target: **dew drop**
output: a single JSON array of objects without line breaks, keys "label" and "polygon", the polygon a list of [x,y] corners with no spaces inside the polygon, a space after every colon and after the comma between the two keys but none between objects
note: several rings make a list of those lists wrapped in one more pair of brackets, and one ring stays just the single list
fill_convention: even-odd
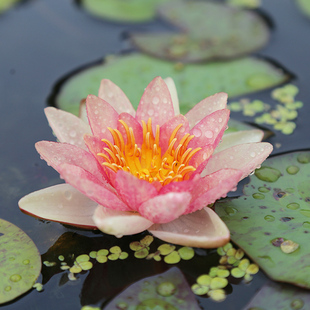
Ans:
[{"label": "dew drop", "polygon": [[[154,98],[153,96],[152,103],[155,105],[157,105],[159,102],[160,101],[158,97],[156,95]],[[167,99],[166,100],[167,102]]]},{"label": "dew drop", "polygon": [[205,132],[205,137],[211,139],[213,136],[213,132],[209,130]]},{"label": "dew drop", "polygon": [[93,112],[97,115],[99,113],[98,110],[96,110]]},{"label": "dew drop", "polygon": [[292,202],[294,203],[290,203],[286,206],[288,209],[295,210],[297,209],[301,206],[297,203]]},{"label": "dew drop", "polygon": [[23,259],[23,264],[26,265],[27,265],[31,262],[30,261],[29,259],[25,259],[24,261]]},{"label": "dew drop", "polygon": [[72,196],[72,192],[70,191],[66,191],[65,190],[64,195],[67,200],[71,200]]},{"label": "dew drop", "polygon": [[260,199],[261,200],[265,198],[265,195],[261,193],[255,193],[251,196],[255,199]]},{"label": "dew drop", "polygon": [[275,219],[275,217],[271,215],[266,215],[264,218],[265,220],[269,222],[273,222]]},{"label": "dew drop", "polygon": [[12,282],[17,282],[21,280],[22,278],[19,274],[15,274],[11,276],[10,279]]},{"label": "dew drop", "polygon": [[219,118],[218,121],[220,123],[224,120],[221,118]]},{"label": "dew drop", "polygon": [[117,303],[116,307],[118,308],[116,309],[123,310],[127,310],[128,308],[128,304],[125,302],[120,302],[118,303]]},{"label": "dew drop", "polygon": [[287,173],[288,173],[292,175],[294,175],[299,172],[300,168],[299,170],[299,167],[295,166],[290,166],[286,168]]},{"label": "dew drop", "polygon": [[269,167],[264,166],[259,169],[258,168],[255,172],[256,177],[263,181],[270,182],[276,182],[279,178],[281,176],[281,172],[277,169]]},{"label": "dew drop", "polygon": [[301,214],[307,217],[310,217],[310,210],[305,209],[301,209],[300,212]]},{"label": "dew drop", "polygon": [[77,134],[75,130],[72,130],[69,132],[69,136],[73,138],[76,137]]},{"label": "dew drop", "polygon": [[148,115],[151,116],[154,114],[154,110],[153,109],[149,109],[148,111]]},{"label": "dew drop", "polygon": [[225,210],[226,213],[231,216],[236,214],[238,211],[236,208],[230,207],[226,207]]},{"label": "dew drop", "polygon": [[163,103],[166,104],[167,104],[168,101],[167,98],[163,98]]},{"label": "dew drop", "polygon": [[301,225],[305,228],[308,228],[309,230],[310,226],[310,222],[308,221],[305,222]]},{"label": "dew drop", "polygon": [[256,154],[255,152],[251,152],[250,156],[253,158],[257,155]]},{"label": "dew drop", "polygon": [[113,96],[113,92],[108,92],[107,96],[110,98],[114,97]]},{"label": "dew drop", "polygon": [[296,299],[292,301],[290,305],[292,310],[301,310],[303,308],[304,304],[303,300],[301,299]]},{"label": "dew drop", "polygon": [[201,135],[201,130],[197,128],[196,127],[193,131],[193,133],[195,136],[196,137],[200,137]]}]

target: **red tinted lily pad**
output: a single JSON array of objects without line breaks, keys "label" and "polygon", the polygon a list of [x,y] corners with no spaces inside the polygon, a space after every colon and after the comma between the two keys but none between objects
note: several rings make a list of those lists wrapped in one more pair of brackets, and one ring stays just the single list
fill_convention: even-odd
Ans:
[{"label": "red tinted lily pad", "polygon": [[0,304],[10,301],[23,294],[32,288],[41,271],[41,257],[33,241],[20,229],[16,226],[0,218]]},{"label": "red tinted lily pad", "polygon": [[158,5],[162,3],[168,2],[170,0],[125,0],[80,0],[79,2],[82,7],[91,14],[97,17],[110,20],[122,22],[143,22],[148,21],[154,18],[156,14],[156,10]]},{"label": "red tinted lily pad", "polygon": [[231,7],[219,3],[198,1],[186,1],[175,4],[163,5],[159,9],[160,16],[168,22],[177,26],[182,32],[178,34],[172,33],[134,33],[131,37],[133,43],[142,51],[160,58],[188,62],[216,59],[228,59],[233,58],[250,53],[263,47],[267,42],[269,38],[269,27],[263,18],[254,12]]},{"label": "red tinted lily pad", "polygon": [[181,272],[176,266],[163,273],[143,279],[133,284],[120,294],[105,307],[105,310],[124,309],[134,309],[138,310],[151,309],[184,310],[199,310],[200,308],[197,303],[195,296],[192,292],[186,280]]},{"label": "red tinted lily pad", "polygon": [[261,168],[256,170],[255,175],[250,177],[250,181],[243,189],[244,195],[236,199],[226,199],[220,202],[216,203],[215,210],[228,227],[231,233],[231,239],[240,247],[274,280],[291,283],[303,287],[310,288],[310,270],[309,266],[310,250],[309,246],[310,222],[310,152],[295,152],[267,159],[263,164]]},{"label": "red tinted lily pad", "polygon": [[286,285],[270,282],[265,285],[255,296],[250,302],[243,310],[251,310],[249,309],[257,310],[264,309],[281,310],[285,309],[296,310],[308,309],[307,308],[310,304],[310,293],[306,291]]},{"label": "red tinted lily pad", "polygon": [[56,94],[50,99],[51,103],[64,110],[72,113],[78,115],[79,111],[79,106],[81,99],[86,98],[88,94],[97,94],[101,79],[105,78],[111,80],[122,89],[136,108],[144,91],[144,87],[156,76],[169,77],[173,78],[177,89],[182,113],[186,112],[201,100],[215,93],[223,91],[228,93],[229,97],[245,94],[275,86],[289,79],[290,75],[286,72],[267,60],[254,57],[243,58],[231,61],[200,64],[182,64],[165,61],[149,57],[145,55],[136,53],[127,55],[107,57],[104,63],[100,63],[83,69],[72,74],[59,85],[55,89]]}]

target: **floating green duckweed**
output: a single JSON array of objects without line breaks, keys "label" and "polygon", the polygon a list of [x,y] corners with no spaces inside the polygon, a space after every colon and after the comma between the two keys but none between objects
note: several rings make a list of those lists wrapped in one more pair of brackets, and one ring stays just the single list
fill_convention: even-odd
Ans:
[{"label": "floating green duckweed", "polygon": [[54,262],[44,261],[43,264],[47,267],[52,267],[56,265],[56,262]]},{"label": "floating green duckweed", "polygon": [[[152,58],[141,54],[130,54],[130,55],[106,57],[105,63],[89,67],[72,76],[63,83],[55,103],[59,108],[78,115],[79,111],[79,103],[82,98],[86,98],[88,94],[97,94],[101,79],[104,77],[111,80],[121,88],[136,108],[146,86],[155,76],[159,75],[164,78],[170,76],[174,81],[179,95],[181,112],[185,113],[196,104],[203,99],[215,93],[223,91],[228,93],[229,97],[245,94],[277,85],[287,80],[291,77],[269,62],[265,60],[253,57],[243,58],[231,61],[197,64],[184,64],[182,71],[175,69],[175,63]],[[246,81],[252,76],[260,73],[270,77],[262,84],[249,86]],[[234,128],[230,123],[229,127]]]},{"label": "floating green duckweed", "polygon": [[65,258],[64,257],[63,255],[59,255],[58,258],[59,261],[63,262]]},{"label": "floating green duckweed", "polygon": [[[248,254],[272,279],[295,284],[299,286],[310,288],[310,273],[308,261],[310,250],[308,245],[309,231],[308,225],[303,223],[309,222],[310,212],[310,184],[309,180],[310,170],[310,152],[293,152],[288,154],[273,157],[266,160],[263,167],[250,177],[250,181],[243,189],[244,195],[236,199],[226,199],[215,204],[215,210],[227,225],[231,233],[232,240]],[[265,198],[261,200],[254,199],[252,195],[258,192],[259,187],[270,187],[271,191],[264,193]],[[237,209],[236,213],[228,217],[225,211],[227,207]],[[298,167],[293,169],[298,172],[294,175],[287,167]],[[248,269],[240,268],[245,271]]]},{"label": "floating green duckweed", "polygon": [[136,258],[141,258],[139,259],[145,258],[148,256],[149,252],[149,247],[151,243],[152,243],[154,239],[151,235],[148,235],[139,241],[135,241],[130,243],[130,249],[134,251],[135,252],[134,255]]},{"label": "floating green duckweed", "polygon": [[185,260],[189,260],[193,258],[195,254],[194,249],[190,247],[183,247],[179,249],[178,248],[178,252],[181,258],[181,259]]},{"label": "floating green duckweed", "polygon": [[298,87],[292,84],[288,84],[284,86],[283,87],[274,89],[271,94],[271,97],[276,100],[285,104],[288,103],[292,103],[295,101],[295,97],[298,93],[299,91]]},{"label": "floating green duckweed", "polygon": [[215,289],[208,292],[209,297],[215,301],[220,302],[225,300],[226,296],[225,291],[222,289]]},{"label": "floating green duckweed", "polygon": [[244,272],[246,271],[239,269],[241,268],[236,267],[231,270],[231,275],[236,278],[240,278],[244,277],[246,273]]},{"label": "floating green duckweed", "polygon": [[181,258],[178,252],[176,251],[172,251],[171,253],[164,257],[164,261],[168,264],[175,264],[179,262],[180,262]]},{"label": "floating green duckweed", "polygon": [[21,230],[16,226],[4,220],[0,219],[0,275],[1,273],[0,282],[0,304],[8,302],[23,294],[32,288],[41,271],[41,257],[33,241]]},{"label": "floating green duckweed", "polygon": [[[179,27],[181,33],[176,34],[171,32],[165,33],[135,33],[131,35],[132,42],[142,51],[160,58],[183,62],[189,62],[216,59],[229,59],[250,53],[255,50],[262,48],[267,42],[269,38],[269,28],[265,21],[256,13],[231,7],[217,2],[208,2],[194,1],[190,2],[180,1],[181,2],[160,6],[159,13],[161,17],[169,23]],[[249,78],[248,83],[251,84],[264,83],[268,77],[259,74]],[[217,23],[218,27],[211,27]],[[221,19],[221,24],[216,22]],[[198,23],[201,27],[195,27]]]},{"label": "floating green duckweed", "polygon": [[33,289],[34,288],[39,292],[43,291],[44,289],[42,284],[40,283],[36,283],[33,285]]},{"label": "floating green duckweed", "polygon": [[[201,310],[196,300],[195,296],[191,291],[186,280],[181,272],[178,268],[174,267],[161,274],[143,279],[131,285],[107,305],[106,304],[104,310],[127,309],[144,310],[148,309],[187,310]],[[124,307],[119,306],[124,304]]]},{"label": "floating green duckweed", "polygon": [[167,244],[163,244],[158,247],[158,251],[159,251],[161,255],[167,255],[174,251],[176,247],[173,245]]},{"label": "floating green duckweed", "polygon": [[98,307],[96,307],[85,305],[87,306],[84,306],[80,309],[83,310],[99,310],[102,308]]}]

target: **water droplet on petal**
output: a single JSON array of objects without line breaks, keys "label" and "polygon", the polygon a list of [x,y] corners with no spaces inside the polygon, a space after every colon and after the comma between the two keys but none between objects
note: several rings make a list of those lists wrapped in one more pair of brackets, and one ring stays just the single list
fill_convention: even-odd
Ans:
[{"label": "water droplet on petal", "polygon": [[210,140],[213,136],[213,132],[209,130],[205,132],[205,137],[209,138]]},{"label": "water droplet on petal", "polygon": [[201,130],[197,128],[196,127],[193,131],[194,136],[196,137],[200,137],[202,133],[201,134]]},{"label": "water droplet on petal", "polygon": [[257,155],[256,154],[255,152],[251,152],[250,156],[253,158]]},{"label": "water droplet on petal", "polygon": [[158,97],[154,96],[156,97],[153,97],[152,102],[154,105],[157,105],[159,102],[160,101]]},{"label": "water droplet on petal", "polygon": [[153,109],[149,109],[148,111],[148,115],[151,116],[154,114],[154,110]]}]

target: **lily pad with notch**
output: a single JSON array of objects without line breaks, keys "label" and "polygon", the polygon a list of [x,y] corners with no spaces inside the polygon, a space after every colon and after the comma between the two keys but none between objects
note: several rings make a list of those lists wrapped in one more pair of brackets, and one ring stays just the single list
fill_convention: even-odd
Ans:
[{"label": "lily pad with notch", "polygon": [[8,302],[29,291],[32,287],[40,274],[41,268],[41,257],[36,246],[26,233],[13,224],[2,219],[0,219],[0,295],[0,304]]},{"label": "lily pad with notch", "polygon": [[133,53],[121,56],[112,56],[106,57],[104,62],[101,62],[85,67],[70,74],[59,82],[55,87],[53,93],[48,100],[50,104],[77,115],[79,111],[79,107],[81,99],[86,98],[88,94],[97,94],[101,79],[109,79],[121,88],[136,108],[146,86],[155,76],[170,77],[174,80],[179,96],[181,111],[182,113],[186,112],[201,100],[215,93],[223,91],[228,93],[229,97],[241,95],[276,86],[288,80],[292,77],[290,73],[267,59],[252,57],[243,58],[231,61],[200,64],[185,64],[175,63],[154,58],[138,53]]},{"label": "lily pad with notch", "polygon": [[231,239],[241,248],[274,280],[291,283],[301,287],[310,288],[310,270],[309,266],[310,250],[309,246],[310,220],[310,152],[295,152],[266,159],[261,168],[256,170],[254,175],[250,176],[250,181],[243,189],[244,195],[236,199],[226,199],[215,204],[215,210],[228,227],[231,233]]},{"label": "lily pad with notch", "polygon": [[265,19],[255,12],[231,7],[220,3],[201,1],[184,1],[178,3],[161,5],[159,9],[160,16],[166,21],[176,26],[180,29],[180,33],[135,33],[131,34],[131,41],[142,51],[157,57],[176,61],[189,62],[193,62],[207,60],[212,60],[229,59],[245,55],[262,48],[267,44],[269,37],[269,27]]}]

